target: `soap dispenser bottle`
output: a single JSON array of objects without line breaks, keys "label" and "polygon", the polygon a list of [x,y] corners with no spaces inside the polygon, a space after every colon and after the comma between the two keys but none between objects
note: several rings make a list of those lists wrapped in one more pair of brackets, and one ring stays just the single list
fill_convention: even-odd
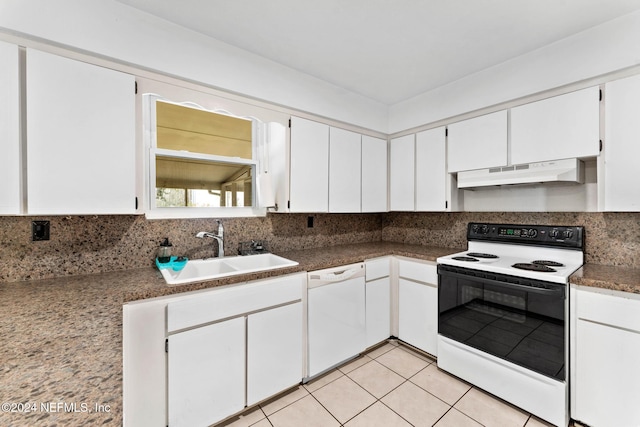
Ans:
[{"label": "soap dispenser bottle", "polygon": [[165,238],[163,242],[160,245],[158,250],[157,259],[159,263],[169,263],[171,260],[172,244],[170,243],[168,238]]}]

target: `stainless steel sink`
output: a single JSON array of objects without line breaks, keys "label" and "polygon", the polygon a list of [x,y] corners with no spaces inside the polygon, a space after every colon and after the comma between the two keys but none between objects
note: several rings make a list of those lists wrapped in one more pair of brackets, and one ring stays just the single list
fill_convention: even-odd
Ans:
[{"label": "stainless steel sink", "polygon": [[270,253],[265,254],[206,259],[207,260],[189,260],[183,269],[179,271],[175,271],[170,268],[160,270],[166,283],[170,285],[184,284],[209,280],[241,274],[246,274],[295,266],[299,263]]}]

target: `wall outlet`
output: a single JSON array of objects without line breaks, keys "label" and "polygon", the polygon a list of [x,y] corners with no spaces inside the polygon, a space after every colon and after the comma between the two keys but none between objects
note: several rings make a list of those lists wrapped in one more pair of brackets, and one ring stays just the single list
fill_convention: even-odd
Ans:
[{"label": "wall outlet", "polygon": [[42,241],[50,239],[50,222],[45,220],[43,221],[32,221],[32,241]]}]

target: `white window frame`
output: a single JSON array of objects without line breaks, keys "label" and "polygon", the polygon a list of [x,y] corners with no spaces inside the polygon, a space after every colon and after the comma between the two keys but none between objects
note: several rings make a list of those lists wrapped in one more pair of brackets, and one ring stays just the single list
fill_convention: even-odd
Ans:
[{"label": "white window frame", "polygon": [[[148,93],[142,95],[143,117],[143,137],[145,165],[145,181],[144,185],[145,193],[145,201],[144,210],[146,217],[150,219],[248,217],[266,216],[267,208],[260,205],[259,183],[261,172],[260,164],[267,164],[267,153],[265,135],[265,124],[254,117],[245,117],[237,116],[223,110],[210,110],[192,102],[175,102],[162,97],[156,94]],[[157,207],[155,198],[156,192],[156,156],[189,159],[207,160],[225,163],[242,164],[252,166],[253,178],[252,182],[253,206],[249,207]],[[252,120],[252,153],[253,159],[244,159],[237,157],[231,157],[203,154],[157,148],[156,100],[186,107],[195,108],[214,113]]]}]

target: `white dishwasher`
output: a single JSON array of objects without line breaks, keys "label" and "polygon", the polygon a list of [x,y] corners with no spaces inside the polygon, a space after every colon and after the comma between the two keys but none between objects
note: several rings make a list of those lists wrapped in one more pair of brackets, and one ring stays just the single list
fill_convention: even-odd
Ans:
[{"label": "white dishwasher", "polygon": [[357,355],[366,348],[365,284],[365,267],[363,262],[340,267],[308,272],[308,366],[307,379],[315,376]]}]

